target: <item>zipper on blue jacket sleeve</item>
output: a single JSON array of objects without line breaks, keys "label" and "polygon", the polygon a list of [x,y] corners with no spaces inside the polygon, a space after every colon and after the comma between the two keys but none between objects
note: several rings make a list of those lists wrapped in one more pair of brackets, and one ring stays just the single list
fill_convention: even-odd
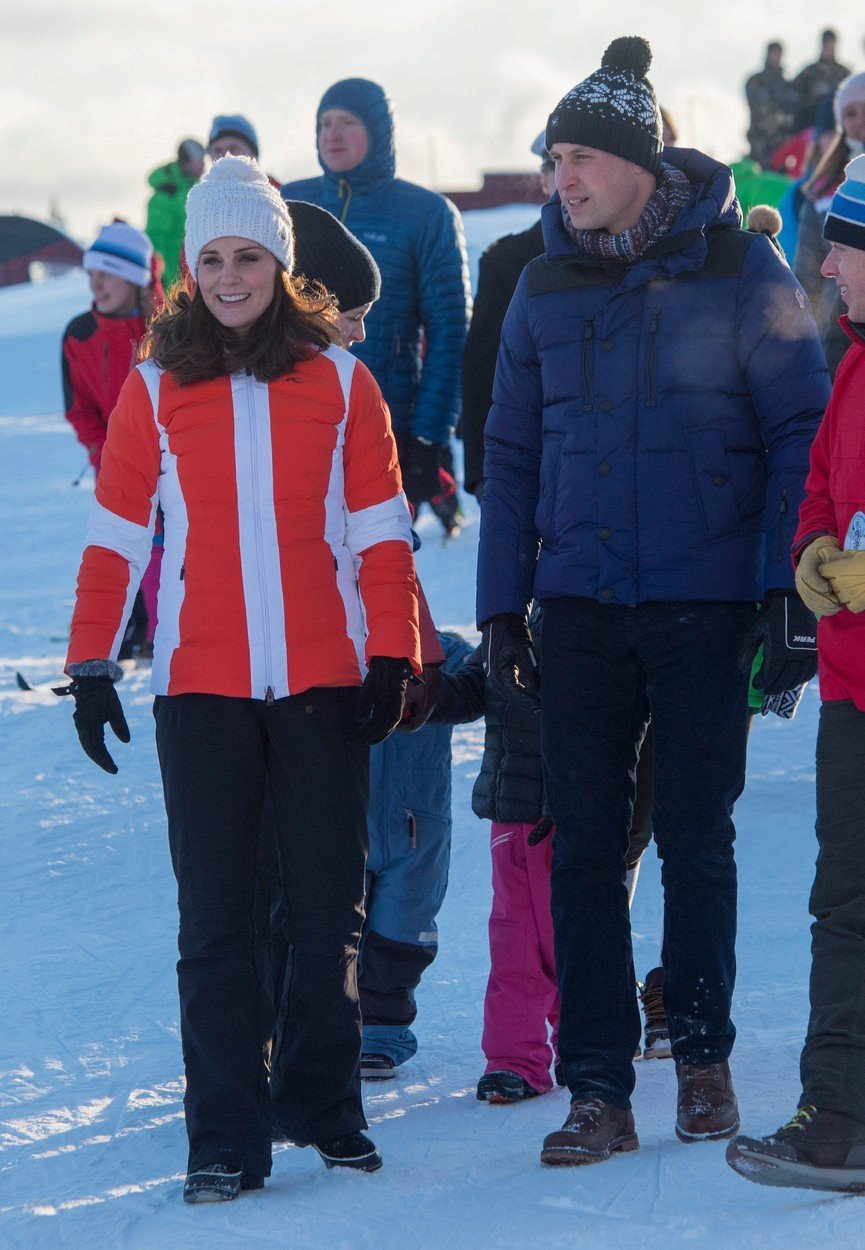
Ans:
[{"label": "zipper on blue jacket sleeve", "polygon": [[593,373],[593,343],[595,318],[592,316],[585,319],[584,326],[583,351],[583,411],[592,410],[594,394]]},{"label": "zipper on blue jacket sleeve", "polygon": [[658,336],[658,328],[661,315],[660,311],[654,311],[651,316],[648,346],[647,373],[646,407],[656,407]]},{"label": "zipper on blue jacket sleeve", "polygon": [[778,531],[778,538],[776,548],[776,560],[781,561],[783,557],[784,534],[785,520],[789,505],[788,502],[788,487],[783,487],[781,493],[779,508]]}]

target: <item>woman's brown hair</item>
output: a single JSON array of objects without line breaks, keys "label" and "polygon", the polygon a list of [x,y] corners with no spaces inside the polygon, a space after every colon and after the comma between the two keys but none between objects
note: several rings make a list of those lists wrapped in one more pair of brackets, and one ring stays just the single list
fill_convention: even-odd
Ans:
[{"label": "woman's brown hair", "polygon": [[248,369],[259,381],[270,382],[291,373],[296,365],[337,341],[334,300],[323,288],[311,289],[278,268],[275,278],[273,298],[268,308],[242,336],[222,326],[207,308],[192,278],[180,279],[171,286],[165,302],[149,326],[138,354],[140,360],[152,358],[183,386]]},{"label": "woman's brown hair", "polygon": [[803,193],[812,200],[816,200],[835,191],[843,178],[844,170],[852,155],[843,131],[839,131],[833,141],[819,161],[814,172],[802,188]]}]

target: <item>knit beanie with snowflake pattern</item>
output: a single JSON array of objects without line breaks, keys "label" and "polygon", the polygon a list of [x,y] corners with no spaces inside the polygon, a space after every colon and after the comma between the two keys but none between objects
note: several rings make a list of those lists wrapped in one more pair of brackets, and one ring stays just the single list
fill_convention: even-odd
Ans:
[{"label": "knit beanie with snowflake pattern", "polygon": [[546,127],[546,146],[549,151],[556,142],[578,144],[613,154],[643,167],[657,177],[661,176],[662,121],[654,90],[646,76],[652,60],[651,48],[643,37],[620,37],[611,43],[604,54],[600,69],[570,90],[551,113]]}]

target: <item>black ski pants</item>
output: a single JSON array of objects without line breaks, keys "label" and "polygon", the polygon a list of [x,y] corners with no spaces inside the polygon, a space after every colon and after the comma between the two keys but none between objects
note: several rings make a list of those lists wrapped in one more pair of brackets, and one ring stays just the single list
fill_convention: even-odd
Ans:
[{"label": "black ski pants", "polygon": [[[258,1176],[270,1173],[272,1127],[296,1143],[327,1142],[364,1127],[359,1074],[361,1028],[356,979],[357,952],[363,918],[369,768],[368,749],[351,742],[358,688],[320,688],[268,703],[203,694],[156,697],[154,711],[180,917],[178,970],[181,1030],[187,1085],[185,1103],[190,1169],[221,1161]],[[283,878],[291,950],[280,995],[269,1091],[266,1059],[267,987],[256,959],[255,888],[257,849],[266,789],[269,793]]]},{"label": "black ski pants", "polygon": [[661,602],[633,606],[604,605],[585,598],[545,600],[541,665],[542,754],[547,802],[555,824],[551,885],[556,964],[561,1003],[558,1042],[565,1078],[573,1096],[594,1096],[627,1109],[634,1084],[633,1056],[640,1037],[625,877],[639,747],[651,716],[653,743],[653,827],[662,866],[665,911],[662,959],[666,974],[665,1001],[674,1058],[682,1064],[711,1064],[727,1059],[736,1034],[729,1013],[734,982],[737,890],[732,808],[744,785],[748,678],[737,670],[737,653],[755,611],[751,603]]},{"label": "black ski pants", "polygon": [[802,1101],[823,1110],[841,1112],[865,1124],[865,715],[851,700],[822,703],[817,743],[817,837],[819,850],[809,908],[814,919],[812,930],[811,1010],[807,1038],[801,1059]]}]

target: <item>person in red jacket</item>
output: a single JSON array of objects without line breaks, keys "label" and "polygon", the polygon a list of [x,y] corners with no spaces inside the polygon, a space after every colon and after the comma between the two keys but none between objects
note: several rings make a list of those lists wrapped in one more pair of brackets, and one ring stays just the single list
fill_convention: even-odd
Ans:
[{"label": "person in red jacket", "polygon": [[810,468],[793,548],[799,595],[819,619],[817,639],[821,705],[817,747],[817,834],[819,852],[810,903],[813,925],[809,1028],[800,1063],[802,1092],[795,1116],[767,1138],[737,1137],[728,1147],[727,1160],[742,1177],[763,1184],[858,1192],[865,1190],[865,154],[848,164],[844,181],[834,196],[822,231],[830,247],[822,273],[835,281],[848,312],[839,320],[851,343],[837,370],[831,398],[811,451]]},{"label": "person in red jacket", "polygon": [[[87,452],[89,462],[98,474],[110,416],[126,379],[135,362],[148,319],[165,296],[155,271],[153,247],[145,234],[119,220],[101,229],[97,238],[83,256],[83,266],[88,273],[93,300],[92,309],[73,318],[64,331],[61,353],[65,414]],[[156,625],[156,593],[159,565],[162,556],[161,529],[158,524],[151,561],[134,604],[119,657],[126,660],[150,648]]]},{"label": "person in red jacket", "polygon": [[84,254],[83,267],[88,272],[93,301],[91,309],[73,318],[64,331],[62,342],[62,373],[65,413],[95,470],[99,467],[109,419],[123,384],[137,360],[137,350],[145,332],[147,318],[154,309],[153,252],[148,236],[119,220],[101,229],[97,238]]},{"label": "person in red jacket", "polygon": [[[111,419],[79,579],[66,671],[72,678],[76,726],[84,751],[108,773],[118,771],[103,741],[106,722],[123,742],[130,738],[114,683],[121,674],[115,660],[125,618],[148,554],[157,506],[164,511],[165,543],[151,683],[172,861],[178,884],[180,1024],[187,1081],[185,1103],[189,1153],[184,1199],[192,1203],[232,1199],[270,1175],[272,1137],[315,1147],[326,1165],[375,1171],[383,1160],[364,1130],[359,1068],[361,1031],[356,965],[363,911],[370,745],[385,739],[403,716],[407,680],[421,669],[411,527],[387,406],[370,372],[335,342],[331,299],[310,297],[292,276],[293,230],[287,207],[253,159],[226,155],[188,195],[185,252],[193,277],[151,323],[141,362],[126,381]],[[254,947],[255,863],[266,793],[275,824],[292,947],[268,1078]]]}]

